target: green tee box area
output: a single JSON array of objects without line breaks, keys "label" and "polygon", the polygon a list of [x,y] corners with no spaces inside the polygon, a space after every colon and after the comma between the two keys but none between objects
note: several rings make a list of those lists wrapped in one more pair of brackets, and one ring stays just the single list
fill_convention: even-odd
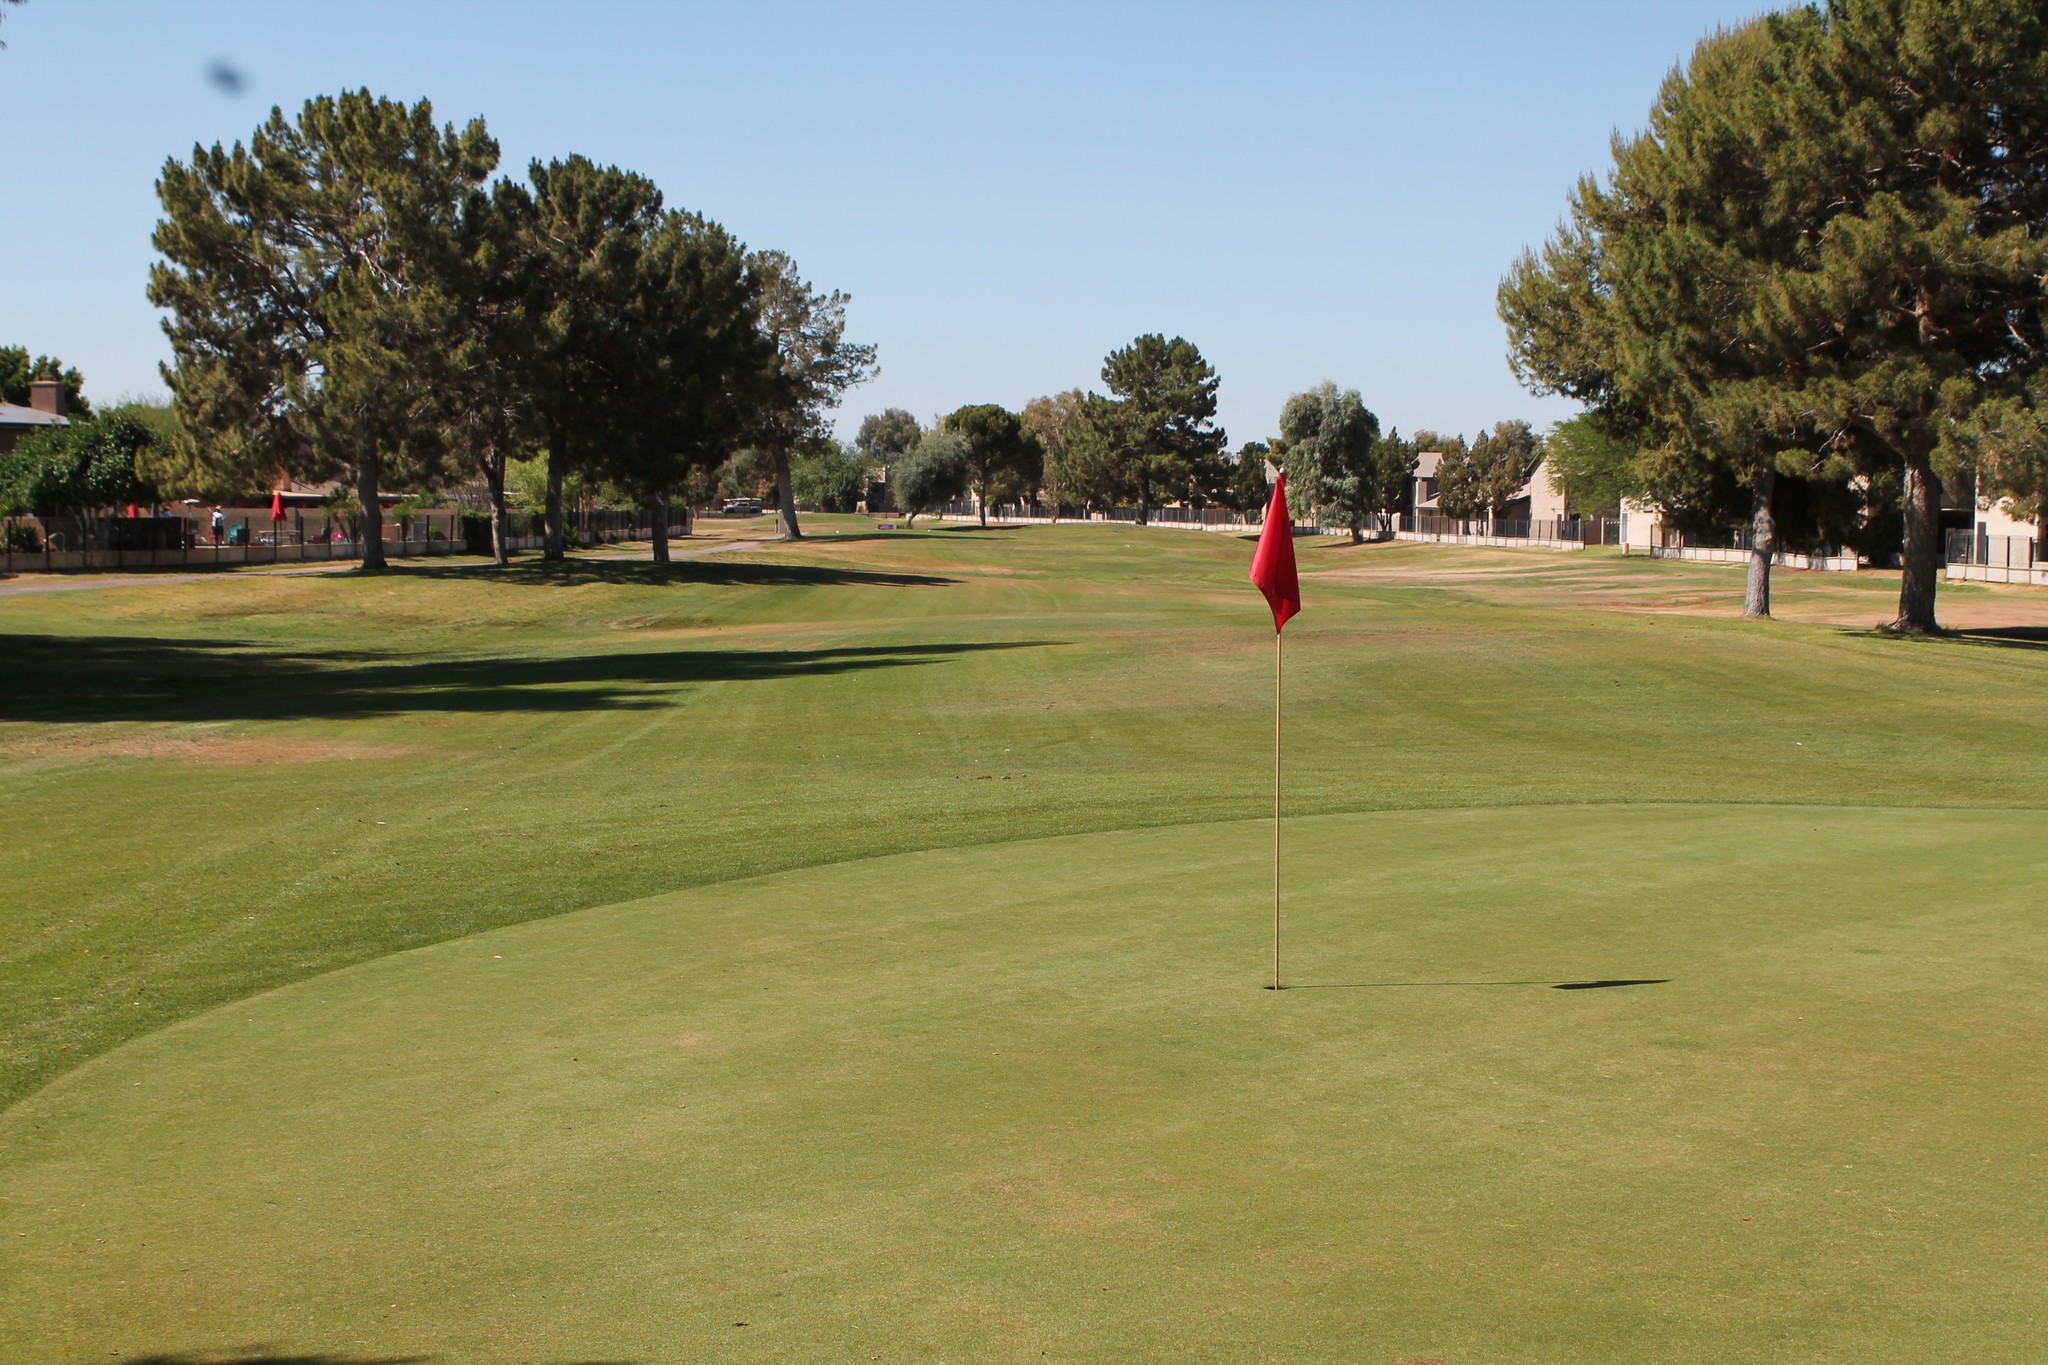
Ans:
[{"label": "green tee box area", "polygon": [[[845,1360],[1729,1361],[2029,1359],[2043,1319],[2040,1040],[2044,1035],[2042,652],[2024,640],[1896,642],[1831,627],[1757,624],[1316,575],[1428,561],[1432,547],[1305,549],[1307,612],[1290,630],[1290,991],[1264,991],[1271,641],[1237,539],[1116,527],[855,534],[659,569],[622,562],[129,587],[0,600],[0,796],[8,813],[0,1002],[15,1103],[0,1116],[0,1355],[13,1359]],[[1569,572],[1643,588],[1646,567],[1585,555]]]}]

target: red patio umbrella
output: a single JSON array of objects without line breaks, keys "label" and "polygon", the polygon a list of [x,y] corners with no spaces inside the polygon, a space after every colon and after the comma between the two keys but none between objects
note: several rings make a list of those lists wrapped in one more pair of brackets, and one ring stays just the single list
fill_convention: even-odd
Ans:
[{"label": "red patio umbrella", "polygon": [[286,518],[281,491],[274,491],[270,519],[275,523],[282,523]]}]

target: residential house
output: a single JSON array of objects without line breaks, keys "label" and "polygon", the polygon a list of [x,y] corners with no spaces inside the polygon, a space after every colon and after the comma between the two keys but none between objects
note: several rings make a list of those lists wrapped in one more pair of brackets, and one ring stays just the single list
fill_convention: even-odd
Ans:
[{"label": "residential house", "polygon": [[28,406],[0,403],[0,453],[11,451],[22,437],[35,431],[69,424],[69,419],[63,415],[65,396],[62,381],[53,378],[33,380],[30,385],[30,402]]},{"label": "residential house", "polygon": [[[1509,521],[1557,521],[1566,518],[1564,494],[1552,484],[1547,459],[1540,462],[1520,491],[1507,505],[1499,519]],[[1419,452],[1413,478],[1411,500],[1414,513],[1420,516],[1443,516],[1438,500],[1438,471],[1443,457],[1441,452]]]}]

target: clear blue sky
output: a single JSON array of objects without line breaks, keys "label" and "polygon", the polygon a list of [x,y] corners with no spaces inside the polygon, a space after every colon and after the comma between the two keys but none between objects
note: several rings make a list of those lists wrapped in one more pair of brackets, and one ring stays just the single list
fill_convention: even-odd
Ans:
[{"label": "clear blue sky", "polygon": [[[1707,30],[1757,13],[1756,0],[1496,0],[1471,3],[946,5],[433,0],[280,3],[276,0],[31,0],[0,22],[0,125],[11,130],[0,199],[0,342],[57,354],[84,371],[95,399],[160,390],[155,366],[167,351],[144,293],[158,168],[201,143],[243,138],[270,107],[353,86],[432,103],[443,121],[485,116],[511,170],[575,151],[651,175],[675,205],[707,212],[754,245],[786,249],[814,283],[851,293],[851,334],[880,344],[881,377],[850,397],[841,424],[893,404],[919,415],[1099,384],[1101,356],[1142,331],[1186,335],[1221,371],[1222,420],[1234,444],[1269,435],[1287,394],[1325,379],[1359,388],[1384,422],[1468,432],[1506,416],[1554,421],[1572,408],[1522,394],[1506,369],[1493,289],[1515,255],[1551,230],[1575,176],[1605,166],[1610,131],[1639,127],[1661,78]],[[246,75],[238,96],[207,79],[216,60]]]}]

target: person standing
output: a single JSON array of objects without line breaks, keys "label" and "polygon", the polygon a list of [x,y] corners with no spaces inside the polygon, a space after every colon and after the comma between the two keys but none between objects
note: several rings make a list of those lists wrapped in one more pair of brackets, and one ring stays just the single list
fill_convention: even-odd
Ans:
[{"label": "person standing", "polygon": [[222,542],[224,534],[225,522],[224,514],[220,506],[215,506],[212,511],[211,522],[211,533],[214,546],[218,547]]}]

